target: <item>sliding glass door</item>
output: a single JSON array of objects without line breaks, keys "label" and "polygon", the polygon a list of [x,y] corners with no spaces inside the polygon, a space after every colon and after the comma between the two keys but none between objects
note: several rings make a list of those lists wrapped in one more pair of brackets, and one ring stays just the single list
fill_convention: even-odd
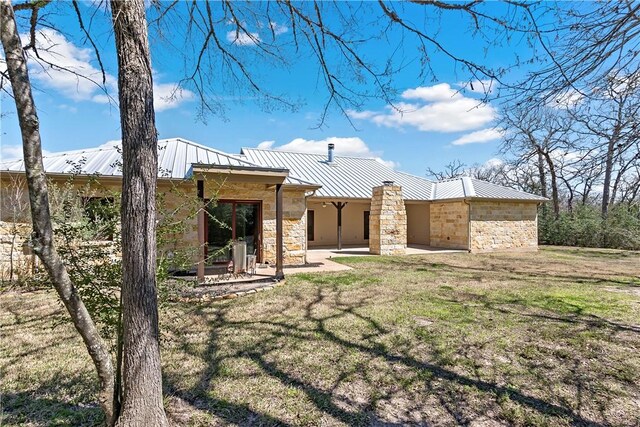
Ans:
[{"label": "sliding glass door", "polygon": [[245,241],[247,245],[247,254],[256,254],[260,260],[262,222],[260,201],[227,201],[223,200],[208,208],[207,235],[208,240],[206,262],[210,264],[229,261],[231,257],[230,242],[234,240]]}]

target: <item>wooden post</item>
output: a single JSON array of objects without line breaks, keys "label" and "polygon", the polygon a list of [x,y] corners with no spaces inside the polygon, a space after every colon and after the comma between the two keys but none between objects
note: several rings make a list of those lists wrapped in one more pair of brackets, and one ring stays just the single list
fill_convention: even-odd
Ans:
[{"label": "wooden post", "polygon": [[337,202],[339,203],[332,202],[332,204],[336,207],[337,211],[337,232],[338,250],[342,249],[342,210],[347,204],[347,202]]},{"label": "wooden post", "polygon": [[283,194],[284,190],[282,184],[277,184],[276,187],[276,268],[275,277],[278,281],[284,279],[283,266]]},{"label": "wooden post", "polygon": [[204,180],[197,180],[197,196],[200,202],[200,208],[197,215],[198,227],[198,243],[199,247],[197,269],[197,279],[198,283],[204,283],[205,269],[205,247],[206,243],[205,228],[205,221],[206,219],[204,197]]}]

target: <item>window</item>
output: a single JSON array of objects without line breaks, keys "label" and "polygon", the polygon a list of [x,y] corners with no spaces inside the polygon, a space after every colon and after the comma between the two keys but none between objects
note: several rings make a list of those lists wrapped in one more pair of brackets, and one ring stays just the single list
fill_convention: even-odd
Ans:
[{"label": "window", "polygon": [[260,201],[246,201],[223,200],[207,205],[208,220],[205,224],[205,233],[208,243],[205,250],[208,263],[228,262],[231,258],[230,243],[233,240],[245,241],[247,245],[247,254],[257,255],[260,261],[262,222],[261,212],[263,207]]},{"label": "window", "polygon": [[307,233],[308,241],[314,241],[315,211],[313,210],[308,210],[307,215]]},{"label": "window", "polygon": [[365,240],[369,240],[369,227],[370,211],[364,211],[364,238]]}]

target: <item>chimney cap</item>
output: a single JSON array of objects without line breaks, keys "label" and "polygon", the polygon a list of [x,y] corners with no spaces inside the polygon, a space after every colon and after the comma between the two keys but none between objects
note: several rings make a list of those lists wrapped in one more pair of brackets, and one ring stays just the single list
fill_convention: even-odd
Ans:
[{"label": "chimney cap", "polygon": [[329,142],[328,147],[331,149],[335,148],[335,144],[334,143],[330,143]]},{"label": "chimney cap", "polygon": [[384,186],[392,186],[394,183],[394,181],[392,180],[385,180],[382,182]]}]

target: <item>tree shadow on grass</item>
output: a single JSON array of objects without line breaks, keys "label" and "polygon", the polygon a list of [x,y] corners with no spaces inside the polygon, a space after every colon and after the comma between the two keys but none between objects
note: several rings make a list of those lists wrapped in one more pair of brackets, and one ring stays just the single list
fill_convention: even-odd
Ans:
[{"label": "tree shadow on grass", "polygon": [[[92,402],[95,394],[90,390],[85,390],[87,382],[86,377],[78,376],[71,378],[67,377],[63,378],[56,377],[50,381],[43,383],[32,389],[18,391],[6,390],[2,391],[2,402],[0,414],[0,426],[19,426],[29,424],[47,426],[94,426],[101,425],[104,420],[102,411],[97,403],[86,404],[76,402]],[[76,391],[81,394],[70,401],[59,399],[54,396],[68,396]]]},{"label": "tree shadow on grass", "polygon": [[[250,361],[259,368],[261,374],[283,386],[298,390],[323,418],[349,425],[403,425],[408,423],[424,425],[438,421],[433,414],[419,413],[412,405],[420,403],[429,395],[438,397],[433,404],[437,413],[449,415],[452,422],[463,425],[488,416],[473,408],[479,393],[484,400],[497,407],[506,400],[548,421],[579,426],[599,426],[607,425],[584,417],[575,411],[565,402],[549,401],[513,387],[486,380],[477,375],[473,378],[434,362],[418,359],[402,349],[389,347],[380,342],[379,337],[388,333],[387,329],[362,312],[368,302],[366,297],[346,304],[341,297],[342,289],[325,285],[315,289],[316,295],[304,308],[304,315],[298,318],[277,316],[245,320],[234,320],[228,315],[234,303],[224,303],[215,307],[214,319],[209,320],[210,332],[206,351],[199,356],[207,363],[196,385],[186,390],[176,386],[171,377],[166,377],[167,391],[227,422],[243,425],[292,425],[296,423],[250,409],[250,403],[240,405],[211,397],[208,392],[216,381],[222,360],[243,358]],[[391,373],[396,368],[402,372],[417,373],[409,379],[400,374],[393,378],[399,384],[405,383],[406,388],[393,386],[378,390],[374,379],[367,386],[371,392],[356,399],[336,392],[342,386],[349,388],[349,380],[355,373],[342,370],[330,387],[309,380],[301,371],[305,368],[280,359],[279,352],[284,339],[312,345],[338,347],[336,369],[341,370],[339,362],[344,355],[355,353],[367,360],[359,378],[367,378],[370,363],[383,364]],[[222,329],[227,333],[235,331],[251,331],[255,340],[222,357],[218,344]],[[371,332],[354,339],[345,338],[345,333],[332,329],[331,322],[346,318],[366,323]],[[390,419],[389,414],[380,414],[378,404],[382,402],[392,406],[395,399],[405,396],[408,388],[413,395],[415,402],[408,402],[404,413]],[[417,395],[416,387],[421,387],[425,396]],[[202,311],[198,315],[206,317],[210,315]],[[282,313],[291,307],[282,307]]]}]

